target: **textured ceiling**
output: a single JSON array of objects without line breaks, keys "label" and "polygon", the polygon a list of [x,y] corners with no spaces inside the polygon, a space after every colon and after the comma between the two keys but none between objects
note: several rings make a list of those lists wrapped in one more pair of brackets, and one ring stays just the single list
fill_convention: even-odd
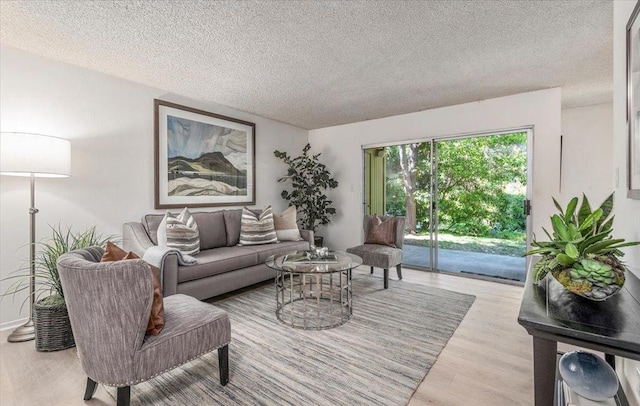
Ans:
[{"label": "textured ceiling", "polygon": [[240,110],[309,129],[366,120],[553,87],[562,86],[563,107],[574,107],[612,101],[612,53],[613,1],[266,1],[4,1],[0,2],[0,43],[200,100],[223,104]]}]

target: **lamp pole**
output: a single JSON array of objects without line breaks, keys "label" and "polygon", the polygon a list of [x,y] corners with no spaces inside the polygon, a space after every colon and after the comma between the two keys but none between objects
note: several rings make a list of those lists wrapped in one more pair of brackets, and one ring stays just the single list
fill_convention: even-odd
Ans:
[{"label": "lamp pole", "polygon": [[9,335],[7,340],[10,342],[21,342],[35,339],[35,332],[33,320],[33,314],[35,298],[35,242],[36,216],[38,210],[35,206],[35,176],[32,172],[30,175],[30,206],[29,210],[30,218],[30,254],[29,261],[30,265],[29,298],[29,317],[26,323],[16,329]]},{"label": "lamp pole", "polygon": [[[6,339],[10,342],[21,342],[35,339],[34,315],[36,295],[36,215],[39,211],[35,206],[35,177],[42,177],[57,178],[70,176],[71,168],[71,150],[69,140],[40,134],[15,132],[0,132],[0,175],[30,177],[30,206],[28,211],[30,216],[29,279],[29,313],[27,322],[14,330]],[[21,284],[20,289],[10,292],[14,294],[23,289]]]}]

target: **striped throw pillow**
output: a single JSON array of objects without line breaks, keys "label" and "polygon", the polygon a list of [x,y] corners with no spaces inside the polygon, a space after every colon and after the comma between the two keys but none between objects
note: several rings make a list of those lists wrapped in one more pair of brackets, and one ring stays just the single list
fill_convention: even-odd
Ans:
[{"label": "striped throw pillow", "polygon": [[241,221],[240,238],[240,245],[255,245],[273,243],[277,243],[278,241],[274,227],[273,213],[270,205],[262,211],[256,213],[245,207],[243,208]]},{"label": "striped throw pillow", "polygon": [[[200,253],[200,246],[199,231],[195,220],[186,207],[185,207],[179,215],[175,215],[169,212],[167,212],[159,227],[158,236],[159,245],[163,245],[162,243],[166,242],[165,246],[177,249],[184,254],[193,255]],[[166,240],[164,239],[163,231],[166,233]]]}]

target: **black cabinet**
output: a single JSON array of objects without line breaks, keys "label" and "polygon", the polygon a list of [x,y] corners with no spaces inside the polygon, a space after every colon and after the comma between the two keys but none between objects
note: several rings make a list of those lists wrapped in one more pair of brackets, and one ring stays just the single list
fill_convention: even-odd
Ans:
[{"label": "black cabinet", "polygon": [[533,338],[535,406],[548,406],[554,404],[556,380],[555,375],[558,341],[605,353],[607,361],[615,368],[615,355],[640,361],[640,280],[630,272],[626,273],[627,281],[618,294],[603,302],[596,302],[569,293],[550,274],[536,286],[532,282],[532,269],[528,275],[519,314],[518,321]]}]

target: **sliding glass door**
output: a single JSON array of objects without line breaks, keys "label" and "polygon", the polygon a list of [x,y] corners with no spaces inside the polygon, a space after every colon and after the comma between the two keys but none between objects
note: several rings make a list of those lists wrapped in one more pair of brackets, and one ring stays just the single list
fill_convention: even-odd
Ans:
[{"label": "sliding glass door", "polygon": [[490,277],[524,282],[526,270],[525,261],[521,256],[526,250],[526,213],[528,189],[527,147],[528,129],[523,131],[465,137],[437,139],[365,149],[365,211],[369,214],[403,215],[407,218],[403,251],[403,265],[416,268]]}]

